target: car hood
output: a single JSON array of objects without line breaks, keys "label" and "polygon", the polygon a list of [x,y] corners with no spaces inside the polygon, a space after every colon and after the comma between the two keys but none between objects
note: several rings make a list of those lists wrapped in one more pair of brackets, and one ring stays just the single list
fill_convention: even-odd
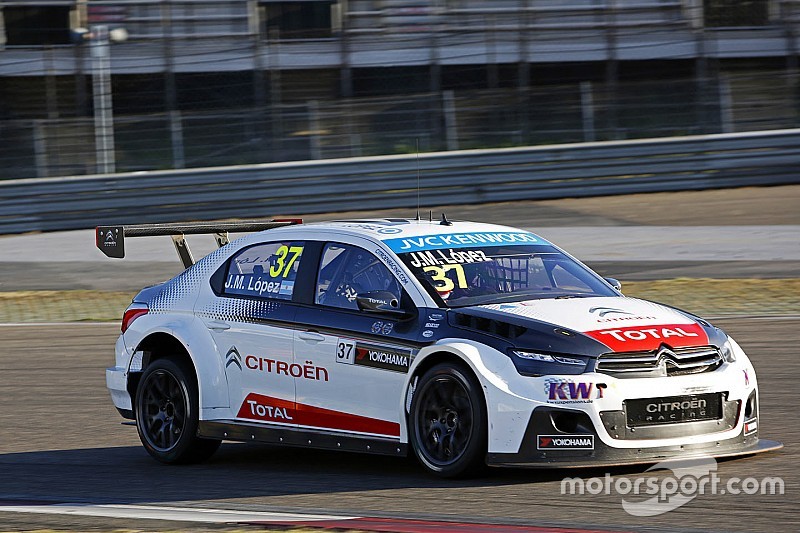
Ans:
[{"label": "car hood", "polygon": [[657,350],[662,344],[674,348],[691,346],[718,345],[725,340],[720,331],[705,322],[679,310],[644,300],[625,297],[591,297],[563,299],[541,299],[518,302],[475,306],[454,310],[459,313],[485,320],[509,323],[522,328],[514,340],[514,345],[568,352],[569,344],[584,344],[587,350],[582,353],[624,352]]}]

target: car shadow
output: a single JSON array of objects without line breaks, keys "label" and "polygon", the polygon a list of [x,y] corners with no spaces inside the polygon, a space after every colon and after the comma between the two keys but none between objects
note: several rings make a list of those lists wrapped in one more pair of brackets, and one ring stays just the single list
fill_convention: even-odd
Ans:
[{"label": "car shadow", "polygon": [[0,467],[4,478],[0,490],[0,504],[19,501],[129,504],[260,498],[278,496],[307,496],[336,493],[348,494],[401,489],[450,489],[489,488],[526,484],[557,484],[566,477],[602,477],[607,472],[617,475],[644,472],[647,465],[598,469],[537,469],[491,468],[470,479],[441,479],[427,473],[412,459],[253,444],[225,443],[209,461],[194,465],[164,465],[154,460],[139,446],[113,447],[10,453],[0,455]]}]

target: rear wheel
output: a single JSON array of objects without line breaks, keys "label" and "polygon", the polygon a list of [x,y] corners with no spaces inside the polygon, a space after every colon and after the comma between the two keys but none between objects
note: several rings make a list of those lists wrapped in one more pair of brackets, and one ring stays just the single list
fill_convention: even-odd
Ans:
[{"label": "rear wheel", "polygon": [[158,359],[150,364],[144,372],[137,388],[135,411],[137,428],[141,442],[150,455],[162,462],[172,464],[183,464],[203,461],[211,456],[219,448],[220,440],[198,438],[199,408],[198,390],[194,374],[184,362],[170,359]]},{"label": "rear wheel", "polygon": [[484,465],[487,439],[487,424],[483,396],[476,378],[462,366],[449,363],[442,363],[428,370],[420,379],[413,396],[409,421],[410,440],[415,454],[424,467],[433,473],[443,477],[455,477],[473,474]]}]

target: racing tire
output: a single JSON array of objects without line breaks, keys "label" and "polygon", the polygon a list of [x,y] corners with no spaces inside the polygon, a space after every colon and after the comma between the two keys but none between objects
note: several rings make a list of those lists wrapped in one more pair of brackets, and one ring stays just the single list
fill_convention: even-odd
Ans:
[{"label": "racing tire", "polygon": [[137,387],[135,410],[136,426],[142,444],[150,455],[160,462],[170,464],[186,464],[204,461],[213,455],[221,444],[221,440],[205,439],[197,436],[199,417],[199,397],[195,374],[184,361],[166,358],[154,360],[145,370]]},{"label": "racing tire", "polygon": [[487,419],[484,399],[479,383],[472,373],[460,365],[443,363],[433,367],[423,374],[416,386],[412,399],[409,417],[409,439],[416,457],[426,469],[437,476],[450,478],[474,475],[484,469],[487,443]]}]

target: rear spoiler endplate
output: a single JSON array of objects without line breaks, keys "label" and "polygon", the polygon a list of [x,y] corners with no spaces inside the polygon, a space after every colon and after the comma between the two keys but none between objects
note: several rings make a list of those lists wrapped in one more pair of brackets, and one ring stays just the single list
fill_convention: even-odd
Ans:
[{"label": "rear spoiler endplate", "polygon": [[170,236],[185,268],[195,264],[184,235],[193,234],[213,234],[218,247],[222,247],[229,242],[228,232],[235,232],[248,233],[303,223],[301,219],[276,219],[272,220],[252,220],[232,222],[214,222],[178,223],[100,226],[96,228],[96,247],[109,258],[125,258],[125,237],[164,236]]}]

